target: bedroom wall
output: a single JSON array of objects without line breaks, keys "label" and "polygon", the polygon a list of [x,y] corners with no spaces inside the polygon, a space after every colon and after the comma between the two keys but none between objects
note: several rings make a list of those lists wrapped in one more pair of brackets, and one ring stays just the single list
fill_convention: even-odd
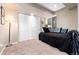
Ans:
[{"label": "bedroom wall", "polygon": [[[39,9],[30,5],[31,4],[11,4],[5,3],[7,4],[2,4],[5,9],[5,14],[6,12],[5,17],[5,21],[6,19],[5,24],[6,25],[1,25],[0,23],[0,35],[1,33],[0,38],[0,45],[6,45],[8,42],[8,20],[11,20],[11,24],[12,22],[11,27],[11,42],[14,43],[12,42],[17,42],[18,40],[18,14],[21,13],[28,14],[33,13],[41,18],[43,18],[48,17],[54,15],[52,13],[46,10],[42,10],[41,8],[41,11],[39,7]],[[1,5],[1,4],[0,3],[0,5]]]},{"label": "bedroom wall", "polygon": [[57,27],[60,28],[60,27],[67,28],[71,30],[72,29],[76,29],[76,31],[78,26],[77,19],[77,15],[78,17],[77,12],[78,14],[77,9],[78,8],[75,8],[71,10],[67,9],[69,8],[65,8],[55,13],[57,16]]}]

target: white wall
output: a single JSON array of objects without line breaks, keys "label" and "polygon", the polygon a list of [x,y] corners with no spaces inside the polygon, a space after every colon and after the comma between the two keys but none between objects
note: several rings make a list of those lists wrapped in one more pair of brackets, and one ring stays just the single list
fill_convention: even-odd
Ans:
[{"label": "white wall", "polygon": [[76,29],[77,30],[78,25],[77,18],[78,14],[77,16],[78,11],[77,13],[77,8],[75,8],[72,10],[70,10],[66,8],[63,9],[55,13],[57,16],[57,27],[60,28],[60,27],[67,28],[71,30],[72,29]]}]

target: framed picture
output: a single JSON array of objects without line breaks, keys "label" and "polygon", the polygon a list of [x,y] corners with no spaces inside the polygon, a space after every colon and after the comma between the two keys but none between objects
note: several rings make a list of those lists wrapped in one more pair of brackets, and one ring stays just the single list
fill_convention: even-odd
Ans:
[{"label": "framed picture", "polygon": [[5,11],[3,7],[4,6],[0,6],[0,22],[3,26],[5,19]]}]

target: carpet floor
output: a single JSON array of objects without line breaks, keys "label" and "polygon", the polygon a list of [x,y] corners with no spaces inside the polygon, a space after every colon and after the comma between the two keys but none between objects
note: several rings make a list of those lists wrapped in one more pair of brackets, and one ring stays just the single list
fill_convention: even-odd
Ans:
[{"label": "carpet floor", "polygon": [[5,48],[2,54],[3,55],[67,55],[67,53],[59,51],[57,48],[52,47],[45,43],[40,41],[41,40],[37,40],[33,39],[34,40],[28,40],[21,42],[20,42],[16,44],[11,45],[13,46],[7,47]]}]

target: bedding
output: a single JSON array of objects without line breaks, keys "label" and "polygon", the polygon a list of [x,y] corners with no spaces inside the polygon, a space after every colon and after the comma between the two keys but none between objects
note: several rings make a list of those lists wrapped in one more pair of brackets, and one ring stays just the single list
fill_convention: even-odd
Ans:
[{"label": "bedding", "polygon": [[63,52],[62,52],[56,48],[52,47],[45,43],[40,41],[41,40],[32,39],[34,40],[28,40],[21,42],[20,42],[16,44],[11,45],[13,46],[7,47],[5,48],[2,54],[3,55],[69,55],[67,53]]},{"label": "bedding", "polygon": [[51,46],[54,47],[58,48],[60,50],[68,53],[68,47],[70,40],[68,36],[68,34],[64,33],[55,33],[57,32],[47,33],[41,32],[39,35],[39,40],[41,40],[41,41],[46,43]]}]

